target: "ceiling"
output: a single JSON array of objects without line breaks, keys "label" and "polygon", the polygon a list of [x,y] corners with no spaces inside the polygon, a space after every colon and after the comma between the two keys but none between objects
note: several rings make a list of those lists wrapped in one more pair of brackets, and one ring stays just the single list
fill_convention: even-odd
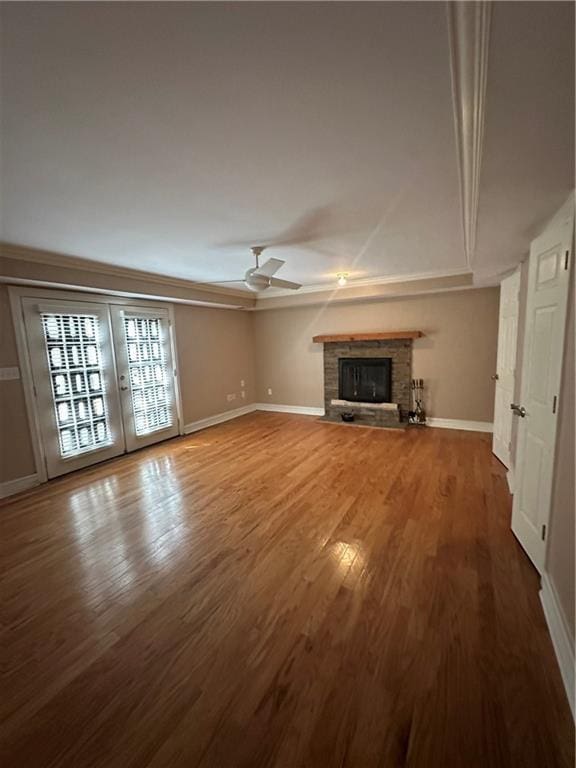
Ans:
[{"label": "ceiling", "polygon": [[[333,282],[336,272],[347,271],[352,279],[447,274],[466,270],[453,110],[448,32],[445,3],[80,3],[4,3],[2,7],[2,135],[1,238],[8,242],[176,277],[210,282],[242,277],[251,260],[251,244],[270,244],[269,254],[288,262],[278,276],[310,285]],[[474,272],[492,276],[520,261],[532,237],[566,198],[574,183],[574,8],[571,2],[498,2],[493,7],[488,64],[485,123]]]}]

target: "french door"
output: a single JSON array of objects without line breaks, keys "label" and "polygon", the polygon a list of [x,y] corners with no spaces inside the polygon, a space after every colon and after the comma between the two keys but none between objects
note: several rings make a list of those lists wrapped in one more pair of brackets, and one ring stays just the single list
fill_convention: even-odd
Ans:
[{"label": "french door", "polygon": [[161,308],[146,308],[77,301],[48,301],[25,297],[22,302],[35,394],[38,420],[48,477],[52,478],[176,435],[179,431],[168,311]]},{"label": "french door", "polygon": [[122,418],[127,452],[175,436],[179,433],[174,385],[175,370],[172,359],[168,311],[163,309],[152,309],[112,306],[111,311],[115,352],[118,368],[118,379]]}]

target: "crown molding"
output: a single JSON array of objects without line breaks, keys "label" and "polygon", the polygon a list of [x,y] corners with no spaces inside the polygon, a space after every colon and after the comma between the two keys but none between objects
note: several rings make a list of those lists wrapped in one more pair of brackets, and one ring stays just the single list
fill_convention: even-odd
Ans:
[{"label": "crown molding", "polygon": [[[0,242],[0,256],[12,261],[78,271],[101,276],[105,278],[116,277],[120,280],[141,281],[141,286],[123,284],[103,286],[88,280],[86,284],[78,282],[78,275],[55,275],[15,274],[11,268],[4,276],[0,275],[0,282],[102,293],[120,296],[128,296],[225,309],[240,309],[249,311],[279,308],[274,300],[290,298],[290,306],[300,305],[299,297],[315,293],[320,303],[349,301],[358,302],[471,288],[476,282],[472,273],[466,269],[432,271],[403,275],[381,276],[352,280],[342,287],[329,283],[314,284],[303,287],[297,291],[271,289],[256,295],[252,292],[223,288],[216,285],[204,284],[140,270],[136,270],[29,247]],[[402,289],[388,296],[379,294],[379,289],[396,285]],[[452,280],[448,285],[434,285],[432,282],[443,279]],[[167,286],[167,291],[153,289]]]},{"label": "crown molding", "polygon": [[[359,288],[377,288],[381,286],[405,283],[410,284],[418,281],[471,276],[468,269],[461,269],[422,272],[405,275],[379,276],[351,280],[343,287],[329,283],[321,283],[304,286],[297,291],[277,289],[269,289],[256,295],[251,291],[237,290],[207,283],[196,283],[192,281],[140,270],[133,269],[30,247],[0,242],[0,256],[16,261],[41,264],[58,268],[79,270],[89,273],[129,279],[162,286],[193,291],[205,297],[206,306],[219,306],[223,308],[239,308],[253,310],[259,302],[264,302],[269,299],[300,296],[304,294],[329,293],[342,300]],[[18,278],[18,283],[53,287],[57,287],[61,281],[48,283],[44,280],[37,280]],[[184,303],[205,304],[196,298],[186,299],[162,295],[161,299]],[[96,291],[126,295],[126,291],[114,291],[108,288],[101,289],[91,285],[85,288],[92,292]],[[65,287],[71,289],[78,289],[76,285],[67,283]],[[232,299],[242,299],[241,305],[233,303]],[[7,277],[0,282],[11,282],[13,278]],[[232,301],[218,302],[215,297]],[[153,297],[160,298],[160,293]]]},{"label": "crown molding", "polygon": [[0,275],[0,284],[4,285],[56,290],[60,292],[69,291],[90,296],[99,295],[118,298],[143,300],[147,302],[154,301],[168,302],[172,304],[180,304],[215,309],[238,310],[245,310],[249,308],[241,304],[219,302],[218,300],[196,299],[192,298],[188,299],[172,296],[168,292],[164,294],[146,293],[135,291],[118,290],[110,288],[100,288],[93,286],[84,286],[76,284],[55,281],[8,277]]},{"label": "crown molding", "polygon": [[397,284],[381,284],[360,287],[353,285],[348,288],[332,288],[306,295],[300,295],[300,291],[292,291],[290,295],[274,296],[266,296],[260,295],[254,307],[247,311],[264,311],[281,309],[302,308],[316,306],[335,306],[347,304],[387,301],[431,294],[441,294],[449,292],[477,289],[484,286],[476,286],[472,273],[467,272],[442,278],[436,276],[426,279],[414,277],[410,280],[390,281]]},{"label": "crown molding", "polygon": [[477,224],[486,103],[486,92],[491,16],[491,3],[484,1],[466,2],[449,0],[446,4],[449,36],[452,92],[460,189],[465,254],[468,267],[472,268],[476,245]]},{"label": "crown molding", "polygon": [[[471,290],[479,290],[496,287],[498,285],[484,285],[480,286],[472,284],[453,287],[435,288],[413,291],[408,290],[401,293],[383,296],[375,295],[370,295],[358,297],[350,297],[332,305],[336,306],[350,304],[357,304],[381,302],[425,296],[430,295],[435,296],[441,294],[453,293]],[[282,305],[276,305],[274,304],[266,305],[261,302],[254,307],[242,308],[249,312],[260,312],[287,309],[302,309],[314,307],[325,307],[331,303],[329,300],[319,299],[320,300],[305,304],[295,302]]]},{"label": "crown molding", "polygon": [[344,295],[351,289],[367,286],[377,286],[401,283],[407,283],[421,280],[463,276],[470,274],[470,270],[461,268],[452,270],[430,271],[405,275],[379,276],[368,278],[361,278],[354,280],[348,280],[345,286],[339,286],[335,281],[306,285],[296,291],[288,289],[268,289],[258,295],[258,299],[264,299],[288,296],[298,296],[304,294],[332,291],[336,293]]},{"label": "crown molding", "polygon": [[191,280],[166,276],[166,275],[128,268],[69,255],[4,242],[0,242],[0,256],[14,260],[32,262],[61,268],[76,269],[88,272],[133,279],[157,284],[203,292],[207,294],[240,298],[253,298],[253,293],[249,291],[238,290],[205,283],[197,283]]}]

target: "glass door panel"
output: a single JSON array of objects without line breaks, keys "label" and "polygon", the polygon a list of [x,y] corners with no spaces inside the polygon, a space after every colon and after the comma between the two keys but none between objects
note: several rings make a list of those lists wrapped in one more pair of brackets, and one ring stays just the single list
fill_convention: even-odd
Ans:
[{"label": "glass door panel", "polygon": [[40,302],[36,299],[23,299],[24,314],[38,408],[39,421],[48,475],[52,477],[119,455],[124,451],[124,438],[120,414],[108,306],[84,302]]},{"label": "glass door panel", "polygon": [[113,306],[112,313],[123,420],[127,450],[133,450],[179,434],[173,363],[168,310]]}]

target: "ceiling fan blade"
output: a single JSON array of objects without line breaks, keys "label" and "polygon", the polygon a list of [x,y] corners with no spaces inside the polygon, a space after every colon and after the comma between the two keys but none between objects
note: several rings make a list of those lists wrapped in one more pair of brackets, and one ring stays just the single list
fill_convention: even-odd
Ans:
[{"label": "ceiling fan blade", "polygon": [[274,258],[269,258],[264,264],[257,268],[256,274],[264,275],[268,277],[272,277],[283,265],[286,261]]},{"label": "ceiling fan blade", "polygon": [[295,290],[300,289],[303,285],[293,282],[272,277],[271,277],[268,284],[272,287],[283,288]]}]

